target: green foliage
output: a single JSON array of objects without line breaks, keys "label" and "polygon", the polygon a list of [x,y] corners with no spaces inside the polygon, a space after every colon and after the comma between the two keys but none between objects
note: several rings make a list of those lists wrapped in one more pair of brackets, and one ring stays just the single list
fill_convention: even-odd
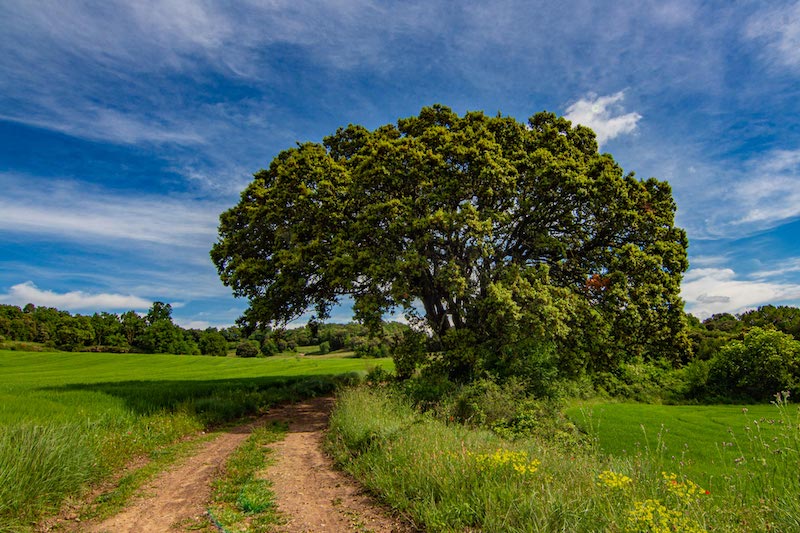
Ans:
[{"label": "green foliage", "polygon": [[800,341],[796,341],[792,336],[775,330],[765,330],[755,326],[744,335],[743,341],[735,340],[725,345],[711,361],[708,376],[708,386],[719,395],[737,398],[750,398],[756,400],[765,400],[773,397],[776,392],[785,390],[800,391]]},{"label": "green foliage", "polygon": [[408,329],[392,350],[392,357],[394,361],[396,374],[401,379],[407,379],[413,376],[418,368],[427,360],[427,337],[423,333]]},{"label": "green foliage", "polygon": [[224,336],[215,329],[210,329],[201,334],[199,342],[199,347],[201,354],[205,355],[220,356],[226,356],[228,351],[228,343]]},{"label": "green foliage", "polygon": [[774,328],[782,332],[793,336],[795,340],[800,340],[800,309],[795,307],[766,305],[755,310],[747,311],[739,316],[740,322],[746,327],[751,327]]},{"label": "green foliage", "polygon": [[[0,332],[9,340],[19,342],[33,342],[67,351],[95,351],[118,353],[133,351],[151,353],[201,354],[198,342],[205,336],[199,330],[184,330],[172,322],[170,304],[155,302],[145,318],[131,310],[120,315],[103,312],[91,316],[73,315],[56,309],[26,305],[24,311],[18,307],[0,304]],[[215,339],[209,344],[206,338],[206,350],[221,354],[219,339]],[[219,333],[237,338],[237,328],[227,328]]]},{"label": "green foliage", "polygon": [[329,353],[331,349],[330,344],[328,341],[323,341],[325,342],[320,343],[318,351],[320,355],[325,355]]},{"label": "green foliage", "polygon": [[[426,327],[445,350],[429,360],[458,381],[479,377],[491,354],[530,338],[557,346],[558,363],[573,376],[585,369],[611,369],[626,360],[685,359],[688,347],[679,289],[681,275],[687,269],[685,232],[674,226],[675,205],[668,184],[652,179],[641,181],[625,174],[609,154],[599,154],[593,132],[549,113],[536,114],[526,125],[506,116],[489,117],[477,111],[460,116],[440,105],[422,109],[420,114],[370,131],[358,125],[340,129],[321,144],[306,143],[282,152],[245,188],[239,204],[220,216],[219,238],[210,253],[223,282],[251,303],[241,322],[251,329],[295,319],[312,307],[322,319],[344,294],[353,297],[356,319],[376,332],[383,315],[398,308],[413,316],[417,304],[423,309]],[[411,375],[418,360],[411,357],[400,373]]]},{"label": "green foliage", "polygon": [[690,387],[686,371],[673,369],[670,365],[662,363],[646,363],[642,361],[622,364],[613,372],[599,372],[591,375],[595,390],[601,397],[650,403],[675,402],[680,401],[689,395]]},{"label": "green foliage", "polygon": [[271,356],[276,354],[280,352],[280,350],[276,342],[271,339],[265,339],[261,346],[261,351],[264,356]]},{"label": "green foliage", "polygon": [[239,357],[249,358],[250,357],[256,357],[260,354],[260,350],[258,346],[253,342],[249,341],[243,341],[236,345],[236,356]]}]

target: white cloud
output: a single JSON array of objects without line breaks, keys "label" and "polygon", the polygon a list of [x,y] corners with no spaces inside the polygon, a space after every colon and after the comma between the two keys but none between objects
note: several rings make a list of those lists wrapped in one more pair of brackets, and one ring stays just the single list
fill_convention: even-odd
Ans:
[{"label": "white cloud", "polygon": [[96,106],[81,106],[77,109],[71,107],[47,110],[42,112],[30,111],[21,116],[7,115],[0,115],[0,119],[51,130],[82,138],[126,144],[151,143],[172,143],[180,145],[192,145],[204,143],[205,139],[195,131],[190,130],[187,126],[145,116],[136,117],[128,113]]},{"label": "white cloud", "polygon": [[717,313],[738,313],[766,304],[800,299],[800,285],[759,279],[755,280],[742,279],[730,268],[693,268],[686,273],[682,286],[681,295],[686,303],[686,311],[702,319]]},{"label": "white cloud", "polygon": [[719,266],[724,263],[729,259],[723,255],[716,255],[714,256],[696,256],[690,257],[690,263],[693,269],[696,267],[708,267]]},{"label": "white cloud", "polygon": [[589,127],[595,131],[599,146],[620,135],[633,132],[642,116],[637,112],[624,113],[619,103],[624,99],[624,92],[620,91],[612,95],[604,96],[590,95],[575,102],[568,107],[564,116],[574,123]]},{"label": "white cloud", "polygon": [[747,165],[749,174],[730,189],[730,198],[740,206],[735,211],[742,214],[730,222],[732,226],[748,225],[758,229],[771,227],[780,222],[800,216],[800,154],[799,150],[775,150],[758,157]]},{"label": "white cloud", "polygon": [[[0,202],[0,231],[19,232],[56,236],[72,241],[90,241],[98,239],[118,245],[127,246],[134,242],[173,246],[183,248],[209,248],[215,239],[218,214],[222,211],[222,206],[187,198],[147,197],[115,194],[85,185],[80,186],[65,180],[52,180],[45,183],[35,178],[26,178],[0,173],[4,189]],[[40,191],[36,195],[30,191]]]},{"label": "white cloud", "polygon": [[793,258],[774,265],[775,268],[755,272],[750,276],[756,279],[773,278],[778,277],[797,272],[800,272],[800,258]]},{"label": "white cloud", "polygon": [[754,14],[749,20],[745,29],[745,37],[762,41],[766,44],[766,55],[769,60],[794,68],[800,68],[800,1],[791,6],[770,7]]},{"label": "white cloud", "polygon": [[64,310],[100,309],[105,310],[146,310],[151,306],[152,302],[133,295],[111,294],[107,293],[91,294],[80,291],[72,291],[64,293],[57,293],[53,291],[39,289],[31,280],[23,283],[12,286],[6,294],[0,294],[0,302],[7,304],[22,306],[31,303],[37,306],[53,307]]}]

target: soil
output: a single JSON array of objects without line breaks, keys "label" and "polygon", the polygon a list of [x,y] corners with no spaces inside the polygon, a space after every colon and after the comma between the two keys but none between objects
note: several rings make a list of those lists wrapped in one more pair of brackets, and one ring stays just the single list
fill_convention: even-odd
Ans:
[{"label": "soil", "polygon": [[73,523],[65,529],[101,533],[160,533],[170,531],[191,531],[187,525],[201,522],[211,493],[211,483],[233,451],[243,442],[256,426],[274,420],[287,421],[289,430],[285,439],[272,445],[274,462],[262,475],[272,481],[280,512],[285,518],[285,523],[275,529],[287,533],[328,532],[409,532],[415,530],[379,506],[347,475],[335,469],[331,460],[322,450],[322,441],[333,402],[333,398],[318,398],[295,404],[278,407],[258,421],[229,430],[206,444],[196,453],[161,474],[142,489],[141,495],[119,514],[100,523]]},{"label": "soil", "polygon": [[333,404],[333,398],[316,398],[302,403],[286,406],[271,414],[271,418],[288,421],[289,433],[285,439],[271,446],[275,451],[276,462],[265,471],[265,477],[272,481],[280,510],[289,520],[279,531],[289,533],[326,532],[409,532],[413,529],[375,504],[367,494],[350,477],[334,468],[332,461],[322,450],[322,441]]}]

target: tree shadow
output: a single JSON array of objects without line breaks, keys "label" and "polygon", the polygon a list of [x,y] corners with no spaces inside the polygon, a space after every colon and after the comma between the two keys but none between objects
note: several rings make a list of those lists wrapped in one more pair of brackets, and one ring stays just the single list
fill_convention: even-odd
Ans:
[{"label": "tree shadow", "polygon": [[283,377],[228,378],[217,380],[140,380],[78,384],[44,387],[39,390],[59,392],[84,391],[96,392],[122,399],[132,412],[139,415],[149,415],[157,413],[182,411],[199,416],[205,423],[219,423],[261,412],[278,403],[291,402],[332,393],[338,386],[348,382],[348,375],[326,375]]}]

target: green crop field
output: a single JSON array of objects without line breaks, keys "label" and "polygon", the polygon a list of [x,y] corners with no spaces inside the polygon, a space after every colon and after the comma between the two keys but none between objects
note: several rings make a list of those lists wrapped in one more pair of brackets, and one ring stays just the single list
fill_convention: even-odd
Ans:
[{"label": "green crop field", "polygon": [[[788,447],[796,451],[800,414],[796,406],[750,405],[673,406],[640,404],[609,403],[568,410],[569,416],[579,425],[595,436],[602,452],[618,456],[644,455],[657,458],[667,470],[683,472],[704,486],[716,490],[727,490],[730,486],[730,479],[746,468],[768,468],[778,451]],[[795,467],[789,469],[772,468],[772,476],[797,476]]]},{"label": "green crop field", "polygon": [[56,510],[66,496],[80,494],[85,487],[119,469],[134,456],[153,454],[184,436],[249,415],[263,412],[276,402],[330,392],[338,382],[354,379],[353,373],[363,374],[373,367],[391,367],[389,359],[360,359],[338,356],[281,356],[251,359],[164,355],[84,353],[53,353],[0,351],[0,531],[22,531],[43,515]]}]

